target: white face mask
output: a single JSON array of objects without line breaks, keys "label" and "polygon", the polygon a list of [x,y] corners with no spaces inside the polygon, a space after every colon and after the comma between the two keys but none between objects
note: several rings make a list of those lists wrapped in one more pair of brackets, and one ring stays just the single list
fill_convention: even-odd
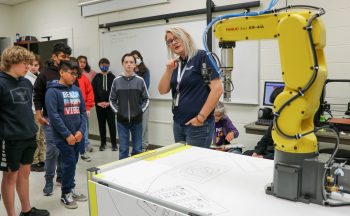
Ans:
[{"label": "white face mask", "polygon": [[142,60],[138,58],[137,60],[136,58],[136,64],[137,66],[141,64],[142,62]]}]

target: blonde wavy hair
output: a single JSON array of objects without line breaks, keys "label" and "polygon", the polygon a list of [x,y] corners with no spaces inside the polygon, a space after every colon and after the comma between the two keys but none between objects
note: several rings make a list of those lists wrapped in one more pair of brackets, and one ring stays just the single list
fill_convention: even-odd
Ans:
[{"label": "blonde wavy hair", "polygon": [[[185,53],[189,60],[190,59],[194,56],[195,56],[198,50],[192,38],[188,32],[183,29],[179,27],[173,27],[175,28],[170,28],[166,30],[165,37],[165,41],[167,41],[167,33],[171,33],[172,35],[178,39],[184,44],[185,52]],[[170,46],[167,46],[169,56],[173,59],[176,58],[178,58],[178,55],[172,52]]]},{"label": "blonde wavy hair", "polygon": [[4,50],[1,56],[1,70],[8,71],[9,71],[12,65],[17,64],[23,62],[29,63],[30,64],[34,61],[35,57],[33,53],[22,47],[18,46],[11,46],[13,47],[9,47]]}]

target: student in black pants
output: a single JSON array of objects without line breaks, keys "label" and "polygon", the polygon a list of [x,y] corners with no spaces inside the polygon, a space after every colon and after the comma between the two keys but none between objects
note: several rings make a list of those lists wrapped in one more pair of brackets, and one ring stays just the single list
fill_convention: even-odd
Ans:
[{"label": "student in black pants", "polygon": [[118,150],[116,139],[116,130],[115,115],[110,106],[109,101],[109,97],[111,89],[112,84],[115,77],[109,70],[110,63],[108,59],[103,58],[99,61],[99,65],[101,72],[96,75],[92,81],[92,84],[95,98],[96,110],[98,121],[99,126],[100,138],[101,142],[99,150],[101,151],[105,150],[106,146],[106,120],[108,125],[109,129],[112,147],[112,151]]},{"label": "student in black pants", "polygon": [[272,125],[270,125],[267,130],[263,137],[260,140],[255,147],[254,150],[248,150],[243,153],[243,155],[268,159],[273,160],[274,158],[274,144],[271,133],[272,127]]},{"label": "student in black pants", "polygon": [[[274,142],[271,135],[272,127],[274,125],[270,125],[267,130],[263,137],[260,140],[255,147],[254,150],[248,150],[243,153],[243,155],[268,159],[274,160]],[[273,103],[278,95],[283,91],[284,87],[279,87],[275,88],[270,96],[270,102]]]},{"label": "student in black pants", "polygon": [[36,141],[37,126],[34,121],[34,117],[32,107],[32,97],[33,87],[30,81],[24,77],[29,69],[28,66],[35,58],[29,51],[22,47],[16,46],[6,48],[3,52],[1,57],[0,82],[0,171],[2,171],[1,192],[3,196],[3,202],[8,216],[18,215],[15,209],[15,190],[21,202],[21,211],[20,216],[49,216],[50,214],[47,210],[37,209],[30,204],[29,191],[29,177],[34,154],[37,146]]}]

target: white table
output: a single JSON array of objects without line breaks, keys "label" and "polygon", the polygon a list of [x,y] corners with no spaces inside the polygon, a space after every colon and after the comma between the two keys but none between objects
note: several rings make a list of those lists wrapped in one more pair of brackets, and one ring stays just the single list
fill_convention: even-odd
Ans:
[{"label": "white table", "polygon": [[112,215],[121,216],[156,216],[189,215],[188,212],[193,212],[197,215],[216,215],[220,216],[249,215],[314,216],[341,216],[350,215],[350,207],[339,207],[333,208],[316,205],[289,201],[265,194],[265,186],[273,180],[273,161],[195,147],[175,144],[149,152],[145,155],[120,161],[99,167],[100,171],[89,180],[89,187],[91,215],[96,216]]}]

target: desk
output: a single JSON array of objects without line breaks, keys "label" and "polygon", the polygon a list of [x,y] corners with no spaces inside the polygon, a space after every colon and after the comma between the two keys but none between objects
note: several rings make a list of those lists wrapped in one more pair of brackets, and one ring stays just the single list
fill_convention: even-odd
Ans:
[{"label": "desk", "polygon": [[[239,215],[244,216],[259,215],[263,216],[272,215],[295,216],[295,215],[344,216],[349,214],[350,207],[331,208],[313,204],[308,204],[286,200],[265,194],[264,186],[272,181],[274,164],[272,160],[251,157],[178,144],[174,144],[129,158],[99,167],[98,173],[93,173],[89,181],[90,216],[104,216],[108,215],[121,216],[135,215],[140,216],[183,216],[187,215],[206,216],[226,216]],[[95,205],[95,210],[90,208]]]},{"label": "desk", "polygon": [[[261,125],[257,125],[256,126],[255,121],[244,126],[247,134],[251,134],[264,135],[268,127],[268,126]],[[331,143],[335,143],[336,136],[335,136],[333,132],[325,131],[318,131],[316,134],[318,141],[323,142]],[[343,134],[345,133],[341,133],[340,136],[340,144],[350,145],[350,135],[349,133]]]}]

